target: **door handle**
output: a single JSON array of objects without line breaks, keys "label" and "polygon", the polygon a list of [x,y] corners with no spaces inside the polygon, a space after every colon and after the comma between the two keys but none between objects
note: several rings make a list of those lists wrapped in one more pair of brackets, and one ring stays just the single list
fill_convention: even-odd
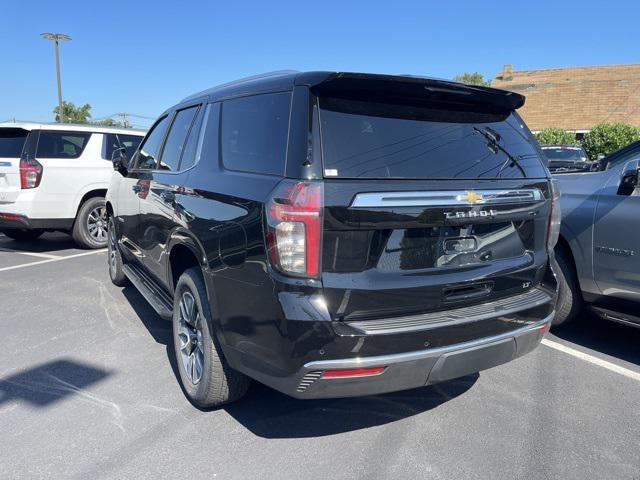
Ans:
[{"label": "door handle", "polygon": [[169,203],[171,203],[175,201],[175,195],[173,192],[165,190],[160,195],[164,202]]},{"label": "door handle", "polygon": [[138,184],[134,184],[132,187],[133,192],[138,193],[140,193],[142,190],[142,185]]}]

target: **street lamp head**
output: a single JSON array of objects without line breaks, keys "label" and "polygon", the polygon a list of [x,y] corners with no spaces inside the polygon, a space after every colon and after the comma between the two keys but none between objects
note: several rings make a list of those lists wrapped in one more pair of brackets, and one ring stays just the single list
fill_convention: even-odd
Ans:
[{"label": "street lamp head", "polygon": [[41,35],[44,39],[58,41],[69,41],[72,39],[69,35],[61,33],[52,33],[46,32],[41,34]]}]

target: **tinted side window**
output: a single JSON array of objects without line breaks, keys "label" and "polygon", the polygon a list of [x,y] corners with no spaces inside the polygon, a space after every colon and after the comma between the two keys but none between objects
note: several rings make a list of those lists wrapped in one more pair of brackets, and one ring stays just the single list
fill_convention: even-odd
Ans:
[{"label": "tinted side window", "polygon": [[111,160],[114,150],[121,147],[125,147],[125,153],[127,158],[132,158],[143,137],[138,135],[131,135],[110,133],[105,135],[105,159]]},{"label": "tinted side window", "polygon": [[185,146],[185,142],[198,108],[199,107],[195,106],[178,111],[175,116],[165,144],[159,166],[160,170],[177,171],[181,157]]},{"label": "tinted side window", "polygon": [[118,140],[120,146],[125,148],[125,153],[128,159],[132,157],[140,144],[143,138],[142,136],[136,135],[117,134]]},{"label": "tinted side window", "polygon": [[202,123],[205,109],[203,106],[199,111],[195,121],[189,133],[182,155],[179,170],[185,170],[193,166],[197,161],[197,149],[200,142]]},{"label": "tinted side window", "polygon": [[80,132],[68,132],[50,131],[42,130],[40,134],[37,149],[36,156],[40,158],[48,158],[71,159],[78,158],[82,153],[92,133]]},{"label": "tinted side window", "polygon": [[0,131],[0,158],[17,158],[21,156],[23,147],[29,133],[27,130],[16,128],[2,128]]},{"label": "tinted side window", "polygon": [[226,169],[248,172],[279,175],[284,173],[285,162],[288,133],[291,93],[280,93],[259,95],[225,101],[222,105],[221,134],[222,154],[222,162]]},{"label": "tinted side window", "polygon": [[136,156],[135,163],[137,169],[156,169],[156,162],[168,124],[168,118],[166,115],[156,123],[152,128],[143,142],[141,147]]},{"label": "tinted side window", "polygon": [[120,147],[116,134],[104,134],[104,140],[105,144],[104,151],[104,158],[107,160],[111,160],[113,153],[116,149]]}]

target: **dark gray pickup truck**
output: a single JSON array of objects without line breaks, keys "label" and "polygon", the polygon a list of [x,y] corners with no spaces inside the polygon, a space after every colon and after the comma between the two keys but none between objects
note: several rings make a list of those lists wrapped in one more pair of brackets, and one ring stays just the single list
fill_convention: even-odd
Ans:
[{"label": "dark gray pickup truck", "polygon": [[560,238],[556,247],[556,256],[560,269],[558,273],[560,290],[554,325],[559,325],[573,319],[585,303],[604,318],[640,328],[640,193],[639,176],[640,142],[636,142],[613,153],[600,161],[602,171],[554,175],[560,184],[561,194],[562,222]]}]

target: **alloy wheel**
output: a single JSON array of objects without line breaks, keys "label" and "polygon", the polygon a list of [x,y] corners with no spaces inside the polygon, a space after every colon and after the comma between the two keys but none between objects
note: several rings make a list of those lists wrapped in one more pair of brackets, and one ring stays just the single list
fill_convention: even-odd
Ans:
[{"label": "alloy wheel", "polygon": [[106,206],[98,206],[89,212],[86,222],[89,235],[98,242],[102,243],[106,241],[107,237],[107,223]]},{"label": "alloy wheel", "polygon": [[115,229],[109,221],[109,227],[107,232],[109,240],[108,244],[109,266],[112,277],[114,277],[117,271],[117,259],[116,255],[117,249],[117,243]]},{"label": "alloy wheel", "polygon": [[202,338],[202,316],[198,308],[194,297],[189,291],[185,291],[182,295],[179,305],[179,329],[178,334],[180,353],[180,357],[186,374],[192,384],[197,385],[202,378],[204,362],[204,354]]}]

